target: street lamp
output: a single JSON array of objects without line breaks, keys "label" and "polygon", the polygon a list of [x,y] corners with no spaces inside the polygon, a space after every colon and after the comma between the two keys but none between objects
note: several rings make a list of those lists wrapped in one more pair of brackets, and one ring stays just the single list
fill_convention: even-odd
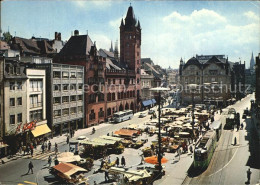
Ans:
[{"label": "street lamp", "polygon": [[160,125],[161,121],[160,123],[161,113],[161,92],[169,91],[170,90],[169,88],[157,87],[156,88],[152,88],[149,90],[154,91],[155,91],[159,93],[159,97],[158,98],[159,102],[158,117],[159,126],[158,139],[159,148],[158,155],[159,173],[161,177],[162,172],[162,168],[161,161],[162,157],[161,152],[161,123]]}]

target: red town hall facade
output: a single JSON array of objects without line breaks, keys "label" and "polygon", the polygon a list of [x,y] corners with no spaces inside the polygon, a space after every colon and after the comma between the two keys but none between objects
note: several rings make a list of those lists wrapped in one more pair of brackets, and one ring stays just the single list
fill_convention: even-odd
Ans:
[{"label": "red town hall facade", "polygon": [[79,31],[75,30],[74,35],[69,40],[54,60],[55,63],[71,64],[84,66],[85,77],[84,82],[85,98],[84,102],[85,108],[85,126],[92,126],[106,121],[113,116],[114,112],[131,109],[135,112],[139,111],[141,107],[141,86],[140,73],[141,63],[140,65],[141,57],[141,31],[140,22],[136,20],[134,14],[132,6],[130,5],[124,22],[122,18],[120,29],[120,60],[115,54],[111,53],[113,57],[101,55],[88,35],[79,35]]}]

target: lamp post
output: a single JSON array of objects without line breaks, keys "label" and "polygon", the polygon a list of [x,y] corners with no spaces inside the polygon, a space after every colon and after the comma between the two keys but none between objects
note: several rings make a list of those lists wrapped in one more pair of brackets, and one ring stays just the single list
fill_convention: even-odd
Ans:
[{"label": "lamp post", "polygon": [[162,168],[161,161],[162,157],[161,150],[161,121],[160,123],[161,115],[161,92],[164,91],[168,91],[171,89],[167,88],[158,87],[156,88],[152,88],[149,90],[154,91],[155,91],[159,93],[158,102],[159,100],[158,116],[158,123],[159,127],[158,136],[158,146],[159,144],[158,148],[159,147],[158,152],[158,156],[157,160],[158,158],[159,172],[160,177],[162,173]]}]

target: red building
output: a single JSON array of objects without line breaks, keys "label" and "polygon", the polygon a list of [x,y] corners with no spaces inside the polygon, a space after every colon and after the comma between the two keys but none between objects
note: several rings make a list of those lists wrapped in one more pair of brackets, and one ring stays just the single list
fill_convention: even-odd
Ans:
[{"label": "red building", "polygon": [[88,35],[79,35],[77,29],[72,36],[54,60],[54,62],[61,63],[79,65],[84,66],[85,77],[84,81],[85,85],[85,98],[84,102],[85,110],[85,120],[86,126],[90,126],[98,124],[105,121],[112,116],[114,112],[130,109],[134,110],[134,112],[140,110],[141,106],[140,64],[141,56],[141,33],[140,22],[135,19],[132,6],[130,6],[128,10],[125,22],[122,20],[120,28],[120,59],[118,59],[118,54],[117,47],[114,54],[105,50],[97,51],[96,45],[93,43]]}]

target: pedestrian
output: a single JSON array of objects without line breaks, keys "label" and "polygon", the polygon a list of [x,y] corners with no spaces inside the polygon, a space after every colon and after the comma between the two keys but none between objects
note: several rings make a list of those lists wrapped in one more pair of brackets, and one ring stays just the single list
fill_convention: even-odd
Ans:
[{"label": "pedestrian", "polygon": [[108,170],[105,170],[105,182],[108,182],[110,180]]},{"label": "pedestrian", "polygon": [[153,118],[153,116],[151,114],[150,120],[154,119]]},{"label": "pedestrian", "polygon": [[100,165],[100,169],[102,169],[102,166],[103,168],[105,161],[104,163],[104,159],[103,158]]},{"label": "pedestrian", "polygon": [[141,156],[141,163],[139,164],[143,164],[144,160],[144,156],[143,151],[140,156]]},{"label": "pedestrian", "polygon": [[51,142],[49,140],[48,145],[48,149],[50,152],[51,148]]},{"label": "pedestrian", "polygon": [[47,142],[48,141],[44,142],[44,147],[47,152]]},{"label": "pedestrian", "polygon": [[29,174],[30,170],[31,171],[33,175],[33,164],[31,160],[28,166],[28,170],[27,174]]},{"label": "pedestrian", "polygon": [[109,155],[108,157],[108,164],[112,163],[111,162],[111,159]]},{"label": "pedestrian", "polygon": [[107,133],[107,136],[109,136],[109,133]]},{"label": "pedestrian", "polygon": [[29,149],[31,150],[31,155],[33,158],[33,153],[34,149],[33,148]]},{"label": "pedestrian", "polygon": [[121,165],[124,166],[126,165],[125,159],[123,155],[121,159]]},{"label": "pedestrian", "polygon": [[56,165],[60,164],[59,163],[57,156],[57,154],[54,159],[54,164]]},{"label": "pedestrian", "polygon": [[67,144],[69,144],[69,134],[67,137]]},{"label": "pedestrian", "polygon": [[73,136],[73,132],[71,128],[70,133],[71,139]]},{"label": "pedestrian", "polygon": [[117,168],[119,165],[119,158],[117,156],[116,161]]},{"label": "pedestrian", "polygon": [[37,146],[36,141],[33,141],[33,147],[36,148]]},{"label": "pedestrian", "polygon": [[41,147],[42,151],[43,154],[44,152],[44,142]]},{"label": "pedestrian", "polygon": [[238,144],[237,143],[237,140],[235,136],[234,141],[234,145]]},{"label": "pedestrian", "polygon": [[49,168],[51,166],[52,160],[51,156],[49,156],[48,160]]},{"label": "pedestrian", "polygon": [[193,148],[191,144],[189,148],[192,155],[193,152]]},{"label": "pedestrian", "polygon": [[28,155],[30,151],[29,143],[28,145],[27,143],[26,150],[26,154]]},{"label": "pedestrian", "polygon": [[248,184],[250,184],[251,173],[253,172],[250,171],[250,167],[247,171],[247,177],[248,181],[247,179]]},{"label": "pedestrian", "polygon": [[242,122],[241,124],[241,130],[243,130],[243,126],[244,126]]}]

